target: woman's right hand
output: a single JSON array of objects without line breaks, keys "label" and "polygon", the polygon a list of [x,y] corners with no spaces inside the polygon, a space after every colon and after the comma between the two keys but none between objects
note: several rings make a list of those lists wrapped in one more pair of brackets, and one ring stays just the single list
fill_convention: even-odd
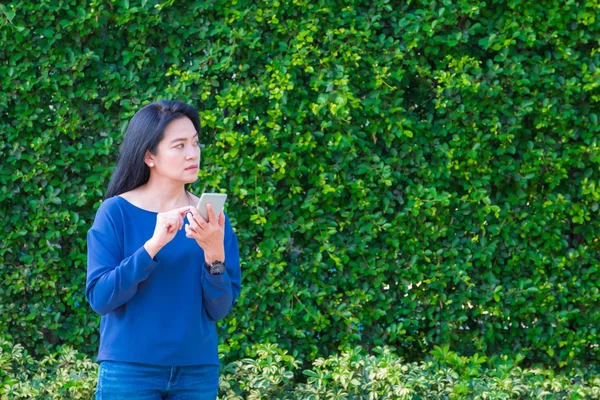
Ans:
[{"label": "woman's right hand", "polygon": [[178,230],[182,229],[184,225],[184,218],[186,213],[190,210],[191,206],[188,206],[157,214],[156,223],[153,235],[144,245],[145,249],[152,258],[168,243],[174,238]]}]

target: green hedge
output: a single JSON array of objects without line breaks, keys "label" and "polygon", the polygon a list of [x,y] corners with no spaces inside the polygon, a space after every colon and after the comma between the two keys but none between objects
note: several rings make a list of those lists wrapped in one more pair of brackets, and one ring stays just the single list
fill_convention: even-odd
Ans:
[{"label": "green hedge", "polygon": [[[472,357],[462,357],[446,348],[436,347],[426,361],[409,363],[400,358],[389,348],[374,348],[374,354],[369,355],[360,347],[325,358],[316,358],[309,369],[301,370],[299,361],[275,345],[255,345],[247,351],[249,356],[223,366],[220,379],[219,398],[223,400],[264,399],[298,400],[331,399],[349,400],[376,399],[414,400],[423,399],[600,399],[600,380],[597,369],[573,370],[566,375],[543,369],[531,369],[519,367],[522,358],[497,357],[490,359],[476,355]],[[0,340],[0,400],[17,399],[56,400],[93,398],[97,377],[98,365],[82,354],[67,347],[39,359],[31,357],[20,345]]]},{"label": "green hedge", "polygon": [[206,149],[196,191],[219,190],[230,194],[227,208],[240,240],[244,274],[243,293],[231,316],[221,324],[222,352],[229,360],[241,357],[252,343],[276,342],[300,360],[312,360],[348,347],[391,345],[411,360],[445,343],[463,354],[521,352],[529,361],[570,366],[599,361],[600,258],[599,177],[600,25],[596,3],[443,1],[417,2],[364,1],[222,2],[55,0],[36,2],[16,1],[0,5],[0,115],[0,233],[0,332],[37,351],[56,344],[68,344],[89,354],[96,352],[98,318],[85,303],[85,235],[107,185],[127,121],[140,106],[158,98],[178,98],[200,108]]}]

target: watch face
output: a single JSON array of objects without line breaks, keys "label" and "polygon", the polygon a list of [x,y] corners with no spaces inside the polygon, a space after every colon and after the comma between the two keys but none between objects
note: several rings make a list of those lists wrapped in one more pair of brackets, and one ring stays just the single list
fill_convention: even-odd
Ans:
[{"label": "watch face", "polygon": [[221,262],[216,262],[211,265],[210,272],[212,274],[222,274],[225,270],[225,264]]}]

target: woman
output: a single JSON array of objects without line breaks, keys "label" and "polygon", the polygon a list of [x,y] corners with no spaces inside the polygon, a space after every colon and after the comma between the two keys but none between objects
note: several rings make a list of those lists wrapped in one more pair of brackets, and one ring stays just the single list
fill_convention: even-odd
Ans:
[{"label": "woman", "polygon": [[141,108],[131,120],[126,133],[119,160],[111,179],[104,201],[98,210],[92,227],[88,233],[88,259],[86,296],[93,309],[102,316],[100,325],[99,370],[96,398],[105,400],[114,399],[213,399],[217,397],[219,379],[216,322],[226,316],[239,295],[241,276],[238,243],[227,216],[222,211],[218,217],[207,204],[209,220],[205,221],[194,206],[199,199],[187,191],[185,185],[197,181],[200,156],[199,134],[200,128],[198,112],[190,106],[176,101],[159,101]]}]

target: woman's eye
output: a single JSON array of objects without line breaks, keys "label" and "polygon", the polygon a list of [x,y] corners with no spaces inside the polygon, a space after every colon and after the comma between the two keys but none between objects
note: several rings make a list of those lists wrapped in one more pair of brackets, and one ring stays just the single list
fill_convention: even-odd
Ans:
[{"label": "woman's eye", "polygon": [[181,143],[181,144],[176,145],[175,147],[177,148],[182,149],[184,148],[184,144]]}]

